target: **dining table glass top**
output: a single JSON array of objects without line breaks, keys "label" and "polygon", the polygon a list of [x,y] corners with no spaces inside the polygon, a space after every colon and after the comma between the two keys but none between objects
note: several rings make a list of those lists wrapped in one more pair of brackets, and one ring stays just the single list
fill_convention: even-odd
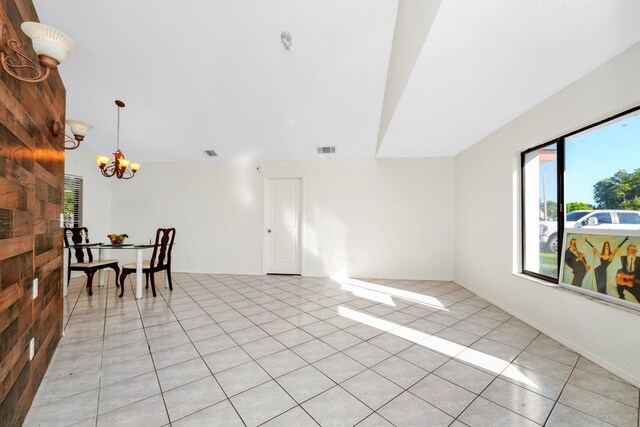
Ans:
[{"label": "dining table glass top", "polygon": [[67,248],[85,248],[108,249],[140,249],[151,248],[155,246],[154,244],[147,244],[143,243],[137,244],[138,243],[122,244],[114,245],[116,244],[98,243],[85,243],[83,244],[76,244],[65,246]]}]

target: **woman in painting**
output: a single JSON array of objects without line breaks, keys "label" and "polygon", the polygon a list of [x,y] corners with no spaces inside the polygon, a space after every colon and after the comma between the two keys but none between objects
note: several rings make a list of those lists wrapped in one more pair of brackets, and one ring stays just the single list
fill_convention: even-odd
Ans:
[{"label": "woman in painting", "polygon": [[609,266],[621,247],[628,238],[626,238],[612,252],[610,248],[610,244],[607,240],[604,243],[601,251],[594,247],[586,238],[585,241],[592,247],[594,254],[600,258],[600,265],[594,269],[595,278],[598,292],[602,294],[606,294],[607,278],[607,270]]}]

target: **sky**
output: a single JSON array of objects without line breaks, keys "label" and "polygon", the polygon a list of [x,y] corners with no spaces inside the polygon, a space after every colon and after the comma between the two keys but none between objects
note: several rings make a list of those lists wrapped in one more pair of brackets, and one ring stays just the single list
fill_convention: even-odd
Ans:
[{"label": "sky", "polygon": [[[630,116],[594,129],[590,129],[566,139],[565,202],[582,202],[594,205],[593,194],[593,185],[600,180],[611,176],[621,169],[631,172],[640,167],[640,111],[636,111]],[[555,162],[548,162],[540,166],[540,180],[546,175],[546,192],[547,200],[556,200],[555,176],[556,166]],[[540,189],[542,194],[542,181]]]}]

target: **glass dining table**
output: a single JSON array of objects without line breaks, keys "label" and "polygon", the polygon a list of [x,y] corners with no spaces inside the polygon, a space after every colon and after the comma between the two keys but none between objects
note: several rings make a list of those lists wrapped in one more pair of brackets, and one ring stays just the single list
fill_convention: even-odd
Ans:
[{"label": "glass dining table", "polygon": [[[136,278],[135,299],[143,299],[142,283],[143,273],[143,250],[154,248],[155,244],[123,244],[119,245],[100,243],[89,243],[87,244],[81,244],[65,246],[65,249],[76,248],[81,248],[98,249],[98,260],[104,259],[104,251],[109,250],[136,250]],[[63,276],[63,295],[66,297],[68,293],[68,277],[66,273]],[[99,287],[104,287],[104,270],[102,269],[98,271],[99,279]],[[169,287],[168,277],[165,273],[165,288]]]}]

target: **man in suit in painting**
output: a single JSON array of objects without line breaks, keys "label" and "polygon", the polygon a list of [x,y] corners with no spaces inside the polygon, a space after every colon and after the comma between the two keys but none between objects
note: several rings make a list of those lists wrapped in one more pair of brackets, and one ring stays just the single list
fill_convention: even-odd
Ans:
[{"label": "man in suit in painting", "polygon": [[582,283],[585,276],[590,267],[587,263],[584,254],[578,250],[576,239],[572,238],[569,244],[569,248],[565,252],[565,263],[573,271],[573,279],[571,284],[575,286],[582,287]]},{"label": "man in suit in painting", "polygon": [[627,249],[627,254],[620,257],[622,268],[618,272],[616,279],[617,285],[617,291],[620,298],[625,300],[624,292],[625,290],[634,296],[637,301],[640,302],[640,258],[637,257],[637,247],[631,243]]}]

